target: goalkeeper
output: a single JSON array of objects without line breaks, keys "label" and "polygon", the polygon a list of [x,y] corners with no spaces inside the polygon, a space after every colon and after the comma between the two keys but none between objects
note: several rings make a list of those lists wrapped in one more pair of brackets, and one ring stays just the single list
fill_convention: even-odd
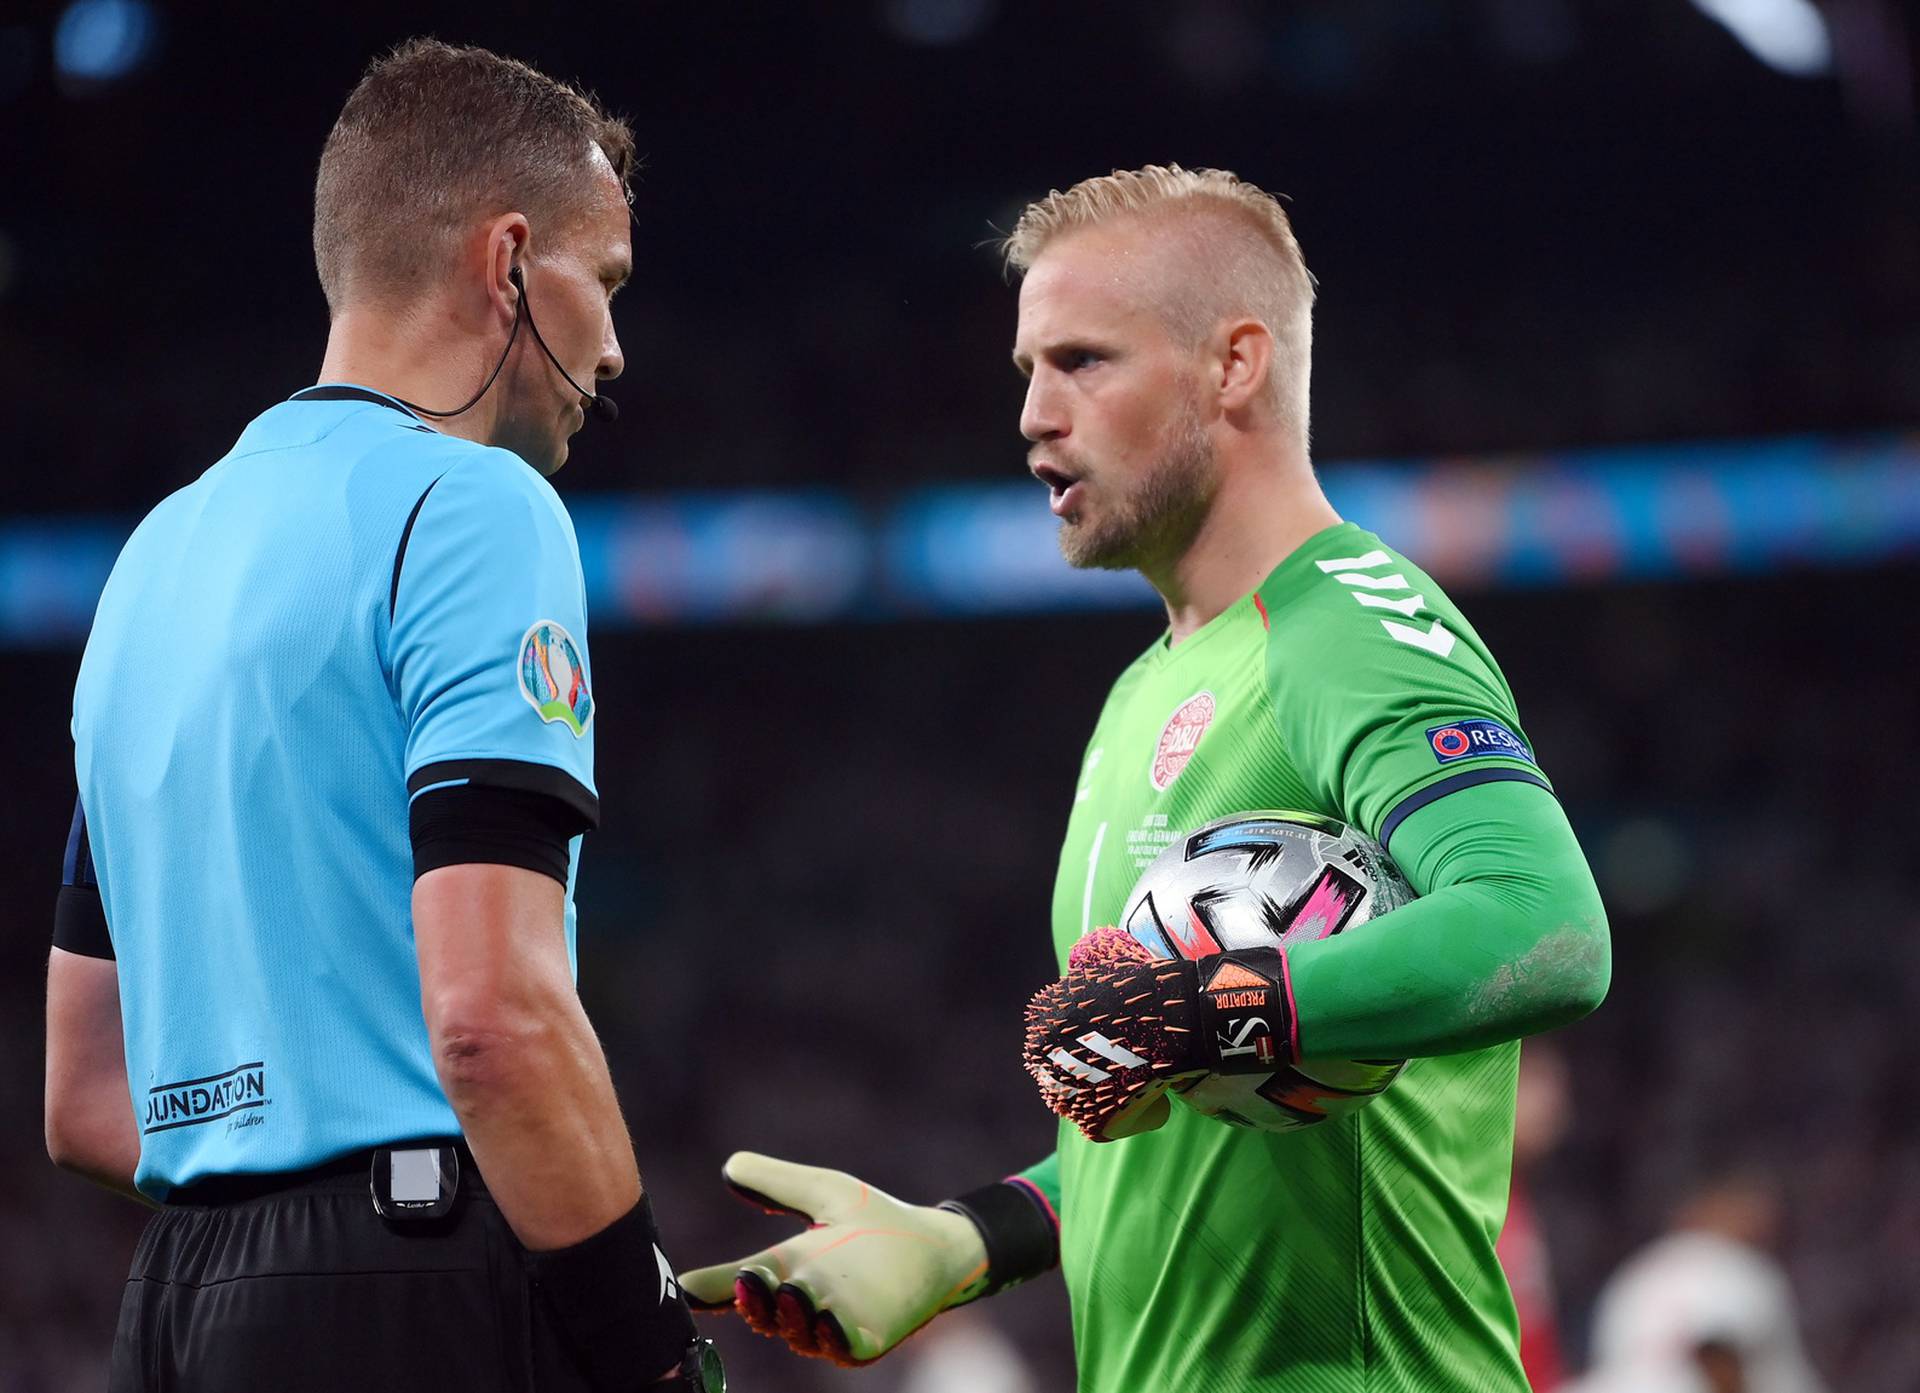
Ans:
[{"label": "goalkeeper", "polygon": [[[1308,461],[1307,411],[1312,283],[1279,203],[1227,172],[1151,167],[1087,181],[1029,206],[1005,246],[1008,264],[1023,275],[1014,361],[1030,381],[1020,425],[1074,566],[1139,569],[1165,600],[1169,627],[1116,681],[1088,745],[1060,860],[1051,921],[1064,976],[1029,1007],[1028,1066],[1064,1122],[1054,1156],[937,1208],[902,1204],[847,1176],[741,1153],[726,1176],[752,1200],[808,1216],[814,1227],[750,1258],[686,1274],[687,1293],[807,1352],[855,1363],[875,1359],[935,1314],[1060,1264],[1070,1293],[1082,1390],[1524,1393],[1513,1303],[1495,1255],[1510,1175],[1519,1039],[1594,1010],[1611,975],[1607,926],[1592,878],[1488,648],[1428,574],[1330,508]],[[1118,917],[1137,873],[1179,832],[1238,811],[1295,808],[1348,821],[1384,843],[1422,898],[1357,932],[1254,956],[1272,986],[1261,1022],[1274,1058],[1410,1059],[1392,1090],[1349,1116],[1285,1135],[1237,1128],[1169,1103],[1169,1082],[1220,1062],[1191,966],[1129,962],[1081,939]],[[1115,1027],[1105,1003],[1146,984],[1159,988],[1158,1030]],[[1313,1098],[1275,1099],[1313,1117]]]}]

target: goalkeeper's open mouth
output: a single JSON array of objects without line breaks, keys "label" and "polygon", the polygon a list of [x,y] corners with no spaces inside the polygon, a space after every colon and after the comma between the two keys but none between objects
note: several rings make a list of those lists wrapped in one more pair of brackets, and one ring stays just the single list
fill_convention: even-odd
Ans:
[{"label": "goalkeeper's open mouth", "polygon": [[1050,489],[1050,509],[1056,517],[1064,517],[1075,506],[1084,490],[1084,480],[1075,477],[1051,462],[1037,461],[1030,464],[1030,472]]}]

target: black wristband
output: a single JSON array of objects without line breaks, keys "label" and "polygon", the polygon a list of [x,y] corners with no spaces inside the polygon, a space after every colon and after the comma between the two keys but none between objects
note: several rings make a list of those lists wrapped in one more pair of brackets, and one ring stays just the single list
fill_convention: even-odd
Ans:
[{"label": "black wristband", "polygon": [[1045,1201],[1031,1185],[1018,1179],[988,1184],[941,1203],[938,1208],[962,1215],[978,1228],[987,1251],[988,1285],[979,1295],[988,1296],[1025,1281],[1058,1265],[1058,1227]]},{"label": "black wristband", "polygon": [[643,1196],[633,1209],[599,1233],[571,1247],[545,1252],[527,1252],[527,1262],[535,1286],[543,1293],[575,1359],[595,1393],[640,1389],[682,1362],[696,1335],[690,1312],[661,1249],[649,1199]]},{"label": "black wristband", "polygon": [[1265,1073],[1298,1058],[1290,977],[1284,950],[1255,948],[1236,950],[1198,960],[1194,965],[1199,1006],[1197,1032],[1205,1067],[1215,1074]]}]

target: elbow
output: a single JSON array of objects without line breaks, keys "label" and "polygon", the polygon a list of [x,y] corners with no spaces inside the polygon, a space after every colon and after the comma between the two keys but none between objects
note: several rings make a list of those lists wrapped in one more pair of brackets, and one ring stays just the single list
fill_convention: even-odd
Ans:
[{"label": "elbow", "polygon": [[77,1174],[92,1175],[100,1169],[100,1159],[105,1148],[97,1127],[90,1125],[80,1111],[50,1096],[47,1102],[44,1121],[44,1139],[48,1157],[55,1166]]},{"label": "elbow", "polygon": [[540,1074],[558,1036],[546,1014],[502,1002],[446,1002],[441,1010],[428,1012],[429,1037],[434,1065],[449,1099],[456,1106],[513,1091]]},{"label": "elbow", "polygon": [[1594,1012],[1604,1001],[1611,986],[1611,959],[1610,934],[1603,912],[1596,907],[1594,914],[1581,924],[1563,928],[1542,943],[1542,948],[1550,948],[1551,969],[1543,974],[1543,1012],[1548,1018],[1541,1030],[1570,1024]]},{"label": "elbow", "polygon": [[82,1149],[69,1126],[56,1113],[53,1107],[49,1106],[45,1120],[44,1137],[47,1154],[52,1163],[63,1170],[75,1171],[80,1168],[79,1159],[82,1154]]},{"label": "elbow", "polygon": [[1554,1026],[1570,1024],[1591,1014],[1603,1004],[1610,988],[1610,970],[1604,966],[1600,969],[1569,978],[1556,1002]]},{"label": "elbow", "polygon": [[1604,918],[1598,915],[1542,933],[1525,951],[1507,961],[1483,984],[1472,1009],[1483,1040],[1515,1039],[1564,1026],[1592,1013],[1607,995],[1611,974],[1610,946]]}]

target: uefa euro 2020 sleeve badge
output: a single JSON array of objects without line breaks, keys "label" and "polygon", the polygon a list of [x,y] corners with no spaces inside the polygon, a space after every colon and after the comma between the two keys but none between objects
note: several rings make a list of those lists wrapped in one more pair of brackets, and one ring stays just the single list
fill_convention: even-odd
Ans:
[{"label": "uefa euro 2020 sleeve badge", "polygon": [[519,689],[544,722],[562,722],[576,738],[582,737],[592,722],[594,705],[580,648],[562,626],[552,620],[541,620],[532,625],[523,638],[518,659]]}]

